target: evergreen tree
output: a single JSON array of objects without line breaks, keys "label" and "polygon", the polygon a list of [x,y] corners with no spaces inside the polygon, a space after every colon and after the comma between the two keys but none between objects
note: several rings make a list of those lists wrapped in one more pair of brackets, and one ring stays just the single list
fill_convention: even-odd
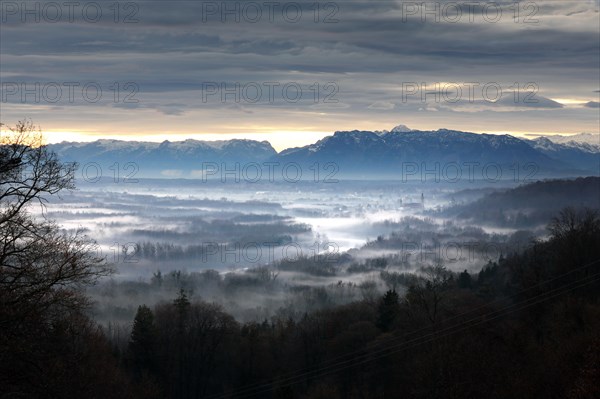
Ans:
[{"label": "evergreen tree", "polygon": [[130,340],[128,348],[130,358],[135,372],[139,374],[145,371],[153,371],[155,366],[154,357],[156,346],[156,331],[154,323],[154,316],[151,310],[145,304],[138,307],[134,321]]},{"label": "evergreen tree", "polygon": [[386,331],[390,330],[396,317],[398,313],[399,307],[399,297],[395,290],[388,290],[384,295],[381,300],[378,307],[378,312],[377,325],[381,330]]},{"label": "evergreen tree", "polygon": [[460,273],[458,280],[458,287],[461,288],[465,289],[469,289],[472,287],[472,283],[471,276],[466,269],[464,272]]}]

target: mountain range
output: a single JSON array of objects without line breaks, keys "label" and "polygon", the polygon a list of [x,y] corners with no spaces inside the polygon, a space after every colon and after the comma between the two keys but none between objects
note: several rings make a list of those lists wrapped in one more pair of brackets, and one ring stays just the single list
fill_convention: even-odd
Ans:
[{"label": "mountain range", "polygon": [[161,143],[111,140],[99,140],[92,142],[65,142],[48,145],[65,162],[75,161],[84,164],[93,162],[108,167],[116,162],[122,165],[133,161],[139,168],[139,177],[196,177],[210,163],[221,165],[225,168],[234,169],[236,164],[275,162],[282,164],[295,163],[304,168],[311,168],[318,164],[321,170],[331,163],[335,164],[340,176],[393,178],[410,170],[412,178],[416,176],[415,170],[443,174],[445,167],[449,168],[448,174],[454,175],[457,167],[502,169],[504,173],[515,168],[527,168],[535,165],[537,176],[579,176],[600,174],[600,146],[584,142],[567,141],[557,142],[543,136],[532,140],[506,135],[482,134],[444,129],[433,131],[412,130],[402,124],[389,131],[339,131],[312,144],[276,152],[269,142],[237,139],[218,141],[187,140],[178,142],[165,141]]}]

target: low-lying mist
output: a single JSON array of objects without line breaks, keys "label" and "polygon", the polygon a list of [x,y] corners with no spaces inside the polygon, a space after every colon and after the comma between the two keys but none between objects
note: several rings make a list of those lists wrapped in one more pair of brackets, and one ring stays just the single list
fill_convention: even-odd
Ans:
[{"label": "low-lying mist", "polygon": [[[491,186],[482,182],[469,185],[353,181],[315,186],[306,184],[227,184],[181,180],[176,190],[172,180],[140,180],[138,184],[116,187],[108,182],[82,185],[80,189],[64,195],[60,205],[48,206],[46,213],[68,231],[85,231],[98,241],[97,253],[115,265],[116,274],[90,289],[93,316],[117,335],[125,337],[138,306],[171,301],[183,291],[193,299],[217,303],[240,321],[264,321],[276,315],[295,320],[313,311],[361,300],[375,300],[388,289],[403,291],[433,268],[442,268],[456,279],[463,272],[474,278],[501,257],[521,251],[546,235],[547,214],[531,214],[512,196],[511,184]],[[486,202],[505,196],[506,209],[484,211]],[[463,216],[470,206],[477,210],[468,219]],[[511,215],[519,215],[518,223],[509,223]],[[543,212],[552,212],[551,207],[545,206]]]}]

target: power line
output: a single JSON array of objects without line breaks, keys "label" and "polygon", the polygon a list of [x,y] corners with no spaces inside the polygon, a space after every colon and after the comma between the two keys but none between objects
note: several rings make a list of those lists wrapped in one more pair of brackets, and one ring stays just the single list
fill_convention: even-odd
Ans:
[{"label": "power line", "polygon": [[[503,308],[492,311],[463,322],[445,328],[441,330],[426,334],[395,345],[388,345],[407,336],[402,336],[391,338],[386,342],[387,346],[363,355],[364,350],[353,351],[329,360],[325,363],[330,363],[334,361],[355,355],[368,358],[357,362],[355,357],[329,365],[323,366],[315,370],[304,369],[289,373],[287,377],[277,380],[278,383],[287,382],[281,386],[293,385],[302,381],[294,381],[308,377],[316,378],[387,356],[398,351],[408,349],[431,341],[495,319],[501,316],[504,311],[516,306],[523,306],[508,312],[504,315],[529,307],[564,293],[559,291],[575,283],[581,282],[594,277],[598,277],[581,285],[585,285],[600,279],[600,272],[599,272],[559,287],[536,295],[519,302],[514,303]],[[233,393],[234,397],[242,398],[255,395],[264,391],[273,389],[272,383],[252,383]],[[589,263],[552,278],[536,284],[508,297],[511,298],[520,295],[538,287],[552,282],[600,262],[600,258]],[[467,312],[454,316],[444,321],[445,322],[466,316],[503,299],[491,301]],[[532,303],[526,303],[557,291],[559,293]],[[209,395],[206,399],[214,399],[231,396],[230,395]],[[411,335],[431,329],[431,326],[408,333]],[[406,347],[401,347],[414,341],[414,345]],[[576,286],[565,290],[565,293],[580,286]],[[453,329],[463,327],[454,332]],[[432,335],[432,339],[424,339]],[[371,357],[380,353],[380,356]],[[397,348],[391,352],[387,351]],[[472,322],[476,323],[467,325]]]}]

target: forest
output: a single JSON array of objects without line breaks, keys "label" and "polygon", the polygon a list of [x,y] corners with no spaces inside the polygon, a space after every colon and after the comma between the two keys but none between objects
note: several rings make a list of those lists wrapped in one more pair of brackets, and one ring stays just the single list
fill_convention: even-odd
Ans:
[{"label": "forest", "polygon": [[[168,297],[152,304],[139,302],[125,337],[93,316],[93,286],[114,273],[114,266],[95,256],[93,240],[82,231],[67,232],[48,219],[32,216],[31,209],[74,187],[73,173],[76,165],[63,163],[43,144],[32,123],[19,123],[0,146],[0,361],[0,398],[7,398],[345,398],[600,398],[600,215],[597,210],[586,206],[566,207],[552,215],[546,226],[546,237],[522,240],[478,270],[453,271],[438,261],[402,273],[389,268],[395,259],[367,256],[344,265],[343,273],[376,272],[385,288],[371,291],[368,284],[333,283],[324,288],[305,288],[305,306],[290,306],[291,311],[278,311],[244,320],[222,305],[207,299],[197,287],[211,284],[215,289],[232,292],[256,284],[261,289],[279,284],[279,274],[303,268],[310,273],[338,278],[341,266],[337,263],[323,272],[315,259],[292,265],[282,260],[275,268],[256,268],[240,275],[222,275],[215,271],[155,273],[150,283],[137,284],[153,291],[168,286]],[[362,251],[394,246],[397,234],[370,241]],[[485,237],[481,230],[467,232]],[[308,307],[310,300],[321,305]],[[457,236],[466,231],[456,228]]]}]

